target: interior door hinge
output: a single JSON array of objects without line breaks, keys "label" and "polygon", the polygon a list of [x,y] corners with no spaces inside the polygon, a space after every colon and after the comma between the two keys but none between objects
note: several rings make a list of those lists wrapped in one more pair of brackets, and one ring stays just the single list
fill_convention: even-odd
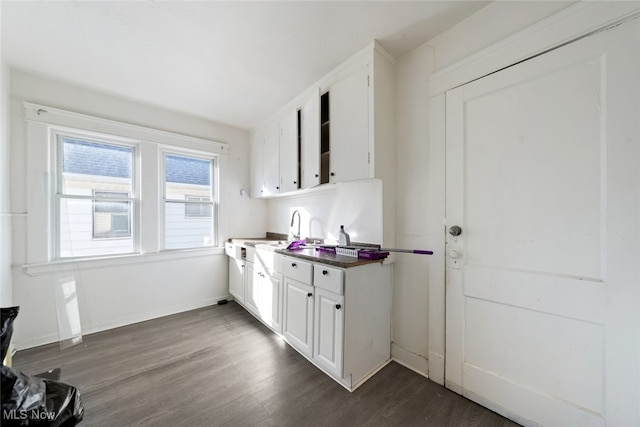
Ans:
[{"label": "interior door hinge", "polygon": [[370,164],[371,163],[371,159],[370,152],[368,152],[368,163]]},{"label": "interior door hinge", "polygon": [[367,86],[370,86],[370,77],[368,74],[367,79]]}]

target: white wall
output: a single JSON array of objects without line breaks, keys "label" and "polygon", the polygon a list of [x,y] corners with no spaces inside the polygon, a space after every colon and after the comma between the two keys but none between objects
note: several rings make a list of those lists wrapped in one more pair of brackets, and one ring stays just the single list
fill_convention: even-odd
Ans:
[{"label": "white wall", "polygon": [[[292,213],[297,209],[301,214],[301,236],[337,240],[340,225],[344,225],[352,241],[367,243],[382,243],[382,184],[380,180],[372,179],[359,181],[330,185],[325,185],[317,189],[305,192],[304,194],[270,199],[268,207],[268,231],[286,234],[289,232]],[[297,218],[294,230],[297,232]]]},{"label": "white wall", "polygon": [[492,3],[448,30],[425,43],[433,48],[434,71],[440,70],[513,34],[569,6],[577,1],[501,1]]},{"label": "white wall", "polygon": [[[428,149],[428,96],[427,75],[434,69],[433,50],[429,45],[423,45],[401,58],[396,65],[397,109],[397,162],[396,241],[397,247],[433,250],[428,239],[427,214],[429,207],[429,195],[427,191],[429,154]],[[393,332],[392,357],[425,375],[427,371],[428,337],[428,268],[437,261],[437,256],[399,255],[395,257],[393,307]]]},{"label": "white wall", "polygon": [[9,121],[9,84],[10,80],[8,67],[2,61],[0,64],[0,96],[0,307],[12,306],[11,248],[11,217],[10,190],[11,186],[9,169],[10,163]]},{"label": "white wall", "polygon": [[[249,163],[248,132],[203,119],[144,105],[12,69],[10,82],[11,94],[11,199],[13,212],[27,212],[30,198],[39,196],[27,193],[25,170],[28,160],[25,144],[23,100],[94,116],[229,144],[229,152],[221,166],[221,185],[220,230],[221,240],[246,233],[263,234],[266,227],[266,205],[264,201],[249,199],[246,193],[242,196],[239,190],[249,188]],[[83,333],[88,333],[211,304],[228,296],[227,257],[222,253],[218,255],[199,256],[168,260],[154,258],[138,263],[74,269]],[[21,312],[16,322],[15,341],[17,347],[22,348],[57,340],[58,332],[53,288],[57,281],[69,273],[50,273],[31,277],[22,267],[27,261],[27,233],[25,216],[13,217],[13,302],[21,306]]]},{"label": "white wall", "polygon": [[428,354],[430,331],[444,329],[444,316],[429,316],[429,294],[430,280],[444,279],[444,229],[442,225],[444,209],[444,179],[444,164],[443,147],[429,146],[429,118],[428,80],[429,75],[490,45],[570,5],[573,2],[494,2],[447,31],[398,59],[397,66],[397,83],[398,157],[397,180],[398,195],[396,215],[397,246],[416,247],[425,246],[437,252],[433,257],[425,258],[406,256],[396,258],[394,280],[393,355],[396,360],[436,380],[442,380],[442,373],[428,372],[428,357],[443,357],[444,348],[442,343],[442,353]]}]

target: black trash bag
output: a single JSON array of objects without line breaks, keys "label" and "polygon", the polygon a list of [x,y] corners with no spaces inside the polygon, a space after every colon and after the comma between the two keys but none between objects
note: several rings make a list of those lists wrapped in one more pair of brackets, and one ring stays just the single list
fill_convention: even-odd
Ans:
[{"label": "black trash bag", "polygon": [[19,312],[19,307],[10,307],[6,308],[0,308],[1,328],[1,336],[0,340],[1,348],[1,358],[3,364],[8,350],[13,332],[13,323]]},{"label": "black trash bag", "polygon": [[[1,373],[1,394],[2,426],[73,427],[82,420],[84,412],[78,389],[74,387],[61,382],[25,374],[15,369],[3,365]],[[13,323],[18,311],[17,306],[7,309],[1,307],[2,317],[2,350],[4,359],[5,347],[5,342],[7,349],[13,328]]]}]

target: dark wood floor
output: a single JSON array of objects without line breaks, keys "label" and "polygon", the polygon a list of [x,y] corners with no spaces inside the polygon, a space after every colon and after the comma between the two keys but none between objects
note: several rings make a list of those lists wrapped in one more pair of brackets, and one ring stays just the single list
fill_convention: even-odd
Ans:
[{"label": "dark wood floor", "polygon": [[86,336],[82,344],[62,351],[57,344],[21,351],[14,357],[14,367],[32,375],[57,367],[62,368],[62,381],[79,387],[85,408],[84,426],[427,426],[518,426],[512,422],[458,395],[395,363],[390,364],[352,394],[348,392],[315,367],[234,302],[225,305],[205,308]]}]

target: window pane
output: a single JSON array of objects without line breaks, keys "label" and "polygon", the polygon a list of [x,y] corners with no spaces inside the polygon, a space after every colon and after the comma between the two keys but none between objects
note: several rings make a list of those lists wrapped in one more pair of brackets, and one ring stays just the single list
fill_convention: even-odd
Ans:
[{"label": "window pane", "polygon": [[165,159],[165,199],[170,200],[183,201],[190,197],[197,197],[201,200],[211,201],[212,193],[211,170],[211,160],[166,154]]},{"label": "window pane", "polygon": [[106,238],[131,237],[131,203],[128,201],[109,201],[108,198],[129,198],[129,193],[94,191],[95,200],[93,201],[94,205],[94,211],[93,236],[96,238]]},{"label": "window pane", "polygon": [[94,142],[64,137],[62,141],[62,172],[61,193],[73,195],[91,195],[93,191],[98,190],[118,191],[132,194],[132,178],[133,148]]},{"label": "window pane", "polygon": [[[177,249],[214,246],[214,230],[212,180],[212,160],[172,154],[165,154],[165,161],[165,249]],[[184,201],[205,203],[188,203]]]},{"label": "window pane", "polygon": [[[184,216],[188,205],[192,205],[182,202],[165,202],[165,249],[177,249],[203,247],[211,246],[214,244],[213,239],[213,221],[211,213],[211,205],[205,205],[209,207],[209,216],[193,217]],[[195,206],[200,206],[203,204],[195,204]]]},{"label": "window pane", "polygon": [[[131,231],[131,208],[130,202],[117,202],[121,208],[123,203],[127,205],[126,212],[94,212],[95,204],[100,202],[89,199],[73,199],[61,198],[59,203],[60,207],[60,258],[134,253],[134,244]],[[104,237],[111,238],[100,238],[101,232]]]},{"label": "window pane", "polygon": [[[189,203],[185,205],[185,217],[194,217],[196,218],[200,217],[211,218],[212,214],[212,204],[208,203]],[[209,199],[206,197],[202,197],[186,195],[186,201],[206,201]]]}]

